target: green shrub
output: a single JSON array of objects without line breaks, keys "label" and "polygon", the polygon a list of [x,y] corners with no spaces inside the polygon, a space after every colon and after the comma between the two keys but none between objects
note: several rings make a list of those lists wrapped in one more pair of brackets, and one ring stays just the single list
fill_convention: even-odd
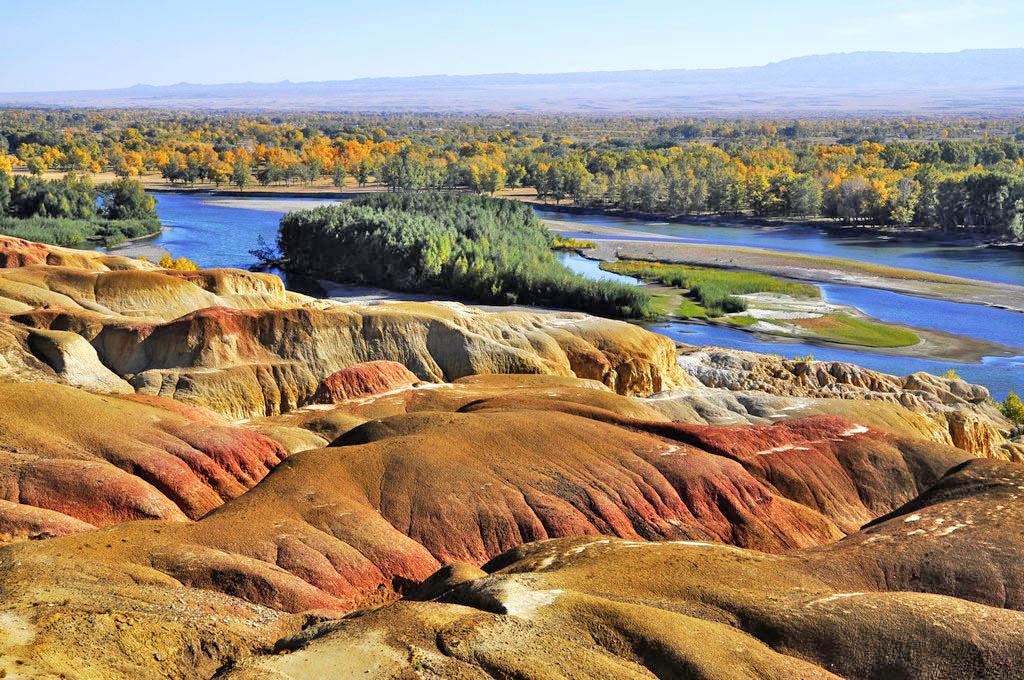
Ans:
[{"label": "green shrub", "polygon": [[573,250],[592,249],[596,247],[595,242],[581,240],[569,237],[564,237],[557,234],[552,235],[551,248],[555,250]]}]

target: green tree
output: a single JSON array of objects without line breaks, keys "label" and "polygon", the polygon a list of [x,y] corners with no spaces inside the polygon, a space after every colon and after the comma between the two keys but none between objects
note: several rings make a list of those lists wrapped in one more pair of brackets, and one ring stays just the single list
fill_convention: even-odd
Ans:
[{"label": "green tree", "polygon": [[47,171],[47,167],[44,161],[38,157],[32,157],[27,160],[26,164],[29,171],[33,176],[38,177]]},{"label": "green tree", "polygon": [[155,199],[150,195],[146,193],[141,183],[136,180],[124,179],[119,179],[110,184],[102,186],[99,190],[102,206],[102,213],[105,218],[117,220],[138,219],[151,219],[156,218],[155,205]]},{"label": "green tree", "polygon": [[[0,171],[0,217],[5,216],[8,212],[11,197],[10,186],[10,180],[6,173]],[[0,139],[4,139],[1,135]]]},{"label": "green tree", "polygon": [[369,182],[370,178],[374,173],[374,165],[372,161],[368,159],[362,159],[359,163],[355,171],[355,177],[359,186],[364,186]]},{"label": "green tree", "polygon": [[299,167],[301,177],[308,184],[312,184],[320,177],[323,167],[322,161],[318,158],[313,157],[307,159],[301,163]]},{"label": "green tree", "polygon": [[820,214],[822,206],[823,189],[819,181],[811,175],[803,174],[797,176],[788,186],[786,193],[786,211],[789,215],[800,216],[815,216]]},{"label": "green tree", "polygon": [[337,162],[334,167],[332,177],[333,185],[343,192],[348,173],[341,162]]},{"label": "green tree", "polygon": [[233,167],[231,178],[232,183],[242,190],[251,183],[252,177],[249,163],[243,160],[237,160]]}]

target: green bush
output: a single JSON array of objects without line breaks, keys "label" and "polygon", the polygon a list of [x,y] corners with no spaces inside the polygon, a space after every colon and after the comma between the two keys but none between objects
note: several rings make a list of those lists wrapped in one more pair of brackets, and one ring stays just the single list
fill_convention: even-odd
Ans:
[{"label": "green bush", "polygon": [[529,206],[518,202],[460,193],[425,192],[365,195],[346,204],[288,213],[281,221],[277,243],[287,269],[319,278],[376,285],[400,290],[441,291],[469,299],[504,304],[534,304],[572,308],[598,314],[643,319],[654,315],[650,295],[636,287],[604,281],[593,281],[575,274],[559,263],[551,249],[552,237]]}]

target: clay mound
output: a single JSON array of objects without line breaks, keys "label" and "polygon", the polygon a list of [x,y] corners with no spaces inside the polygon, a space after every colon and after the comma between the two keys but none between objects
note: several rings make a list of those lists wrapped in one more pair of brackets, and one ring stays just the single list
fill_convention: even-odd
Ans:
[{"label": "clay mound", "polygon": [[[912,590],[953,596],[993,606],[1024,610],[1024,545],[1019,538],[1024,532],[1024,514],[1020,498],[1024,492],[1024,466],[993,460],[973,459],[951,469],[939,482],[901,508],[870,523],[862,530],[838,544],[807,552],[806,557],[822,573],[837,582],[841,580],[868,589]],[[904,566],[908,563],[916,565],[911,571]]]},{"label": "clay mound", "polygon": [[[213,413],[156,398],[102,396],[49,383],[7,383],[0,386],[0,496],[14,505],[49,510],[66,516],[58,533],[142,518],[184,519],[197,518],[251,488],[287,455],[283,448],[271,440],[245,429],[231,427]],[[0,507],[0,522],[19,524],[25,507]]]},{"label": "clay mound", "polygon": [[415,384],[420,380],[403,365],[393,361],[373,361],[359,364],[341,369],[321,381],[313,398],[314,402],[323,404],[375,395]]},{"label": "clay mound", "polygon": [[[462,306],[406,303],[368,306],[321,303],[281,309],[236,309],[229,306],[208,306],[163,323],[106,317],[90,311],[69,309],[67,305],[17,314],[11,321],[39,330],[70,331],[82,335],[95,348],[99,361],[142,393],[156,394],[211,408],[234,419],[274,415],[311,403],[322,380],[343,369],[367,361],[385,360],[400,363],[423,381],[442,382],[479,374],[540,374],[592,378],[623,394],[648,394],[681,384],[671,340],[626,323],[567,313],[558,315],[517,312],[485,312]],[[204,299],[193,300],[175,293],[174,311],[215,301]],[[185,280],[156,272],[141,272],[159,279]],[[141,310],[154,302],[137,300]],[[195,287],[200,298],[211,293]]]},{"label": "clay mound", "polygon": [[[1024,468],[1004,462],[972,461],[952,471],[922,497],[863,532],[825,548],[778,556],[711,543],[688,541],[653,543],[594,537],[541,541],[510,551],[478,569],[466,565],[446,567],[431,578],[416,596],[434,601],[404,601],[339,621],[324,623],[278,641],[271,655],[258,655],[239,664],[227,677],[237,680],[266,677],[300,680],[335,673],[395,678],[412,672],[428,677],[576,677],[580,668],[589,676],[630,678],[680,676],[707,679],[750,677],[853,678],[1017,678],[1024,659],[1024,615],[1018,594],[997,602],[1006,588],[1020,584],[1024,566],[1016,549],[1020,542],[1022,505],[1005,506],[1002,514],[975,515],[974,508],[999,507],[1020,483]],[[939,507],[946,520],[964,528],[938,535],[928,529],[907,539],[927,542],[927,549],[906,551],[882,537],[904,535],[920,522],[934,522]],[[955,597],[967,584],[977,588],[971,600]],[[943,580],[932,578],[959,563]]]},{"label": "clay mound", "polygon": [[155,323],[170,321],[183,315],[208,307],[251,308],[274,309],[305,304],[310,298],[286,291],[278,277],[239,270],[204,270],[197,272],[178,272],[169,270],[137,268],[112,271],[55,265],[33,265],[14,269],[0,269],[0,295],[4,308],[11,312],[26,311],[46,305],[59,306],[71,311],[80,310],[95,312],[118,320],[124,318]]}]

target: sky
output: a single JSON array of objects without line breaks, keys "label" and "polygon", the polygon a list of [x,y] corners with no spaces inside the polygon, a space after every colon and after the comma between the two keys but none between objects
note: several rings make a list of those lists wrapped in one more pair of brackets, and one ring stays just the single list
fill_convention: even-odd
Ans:
[{"label": "sky", "polygon": [[364,77],[448,74],[520,73],[751,66],[803,55],[869,50],[937,52],[977,48],[1024,46],[1024,1],[1018,0],[755,0],[698,1],[684,0],[512,0],[400,0],[351,2],[347,0],[207,0],[199,2],[158,2],[154,0],[0,0],[0,92],[115,88],[139,84],[257,82],[337,80]]}]

